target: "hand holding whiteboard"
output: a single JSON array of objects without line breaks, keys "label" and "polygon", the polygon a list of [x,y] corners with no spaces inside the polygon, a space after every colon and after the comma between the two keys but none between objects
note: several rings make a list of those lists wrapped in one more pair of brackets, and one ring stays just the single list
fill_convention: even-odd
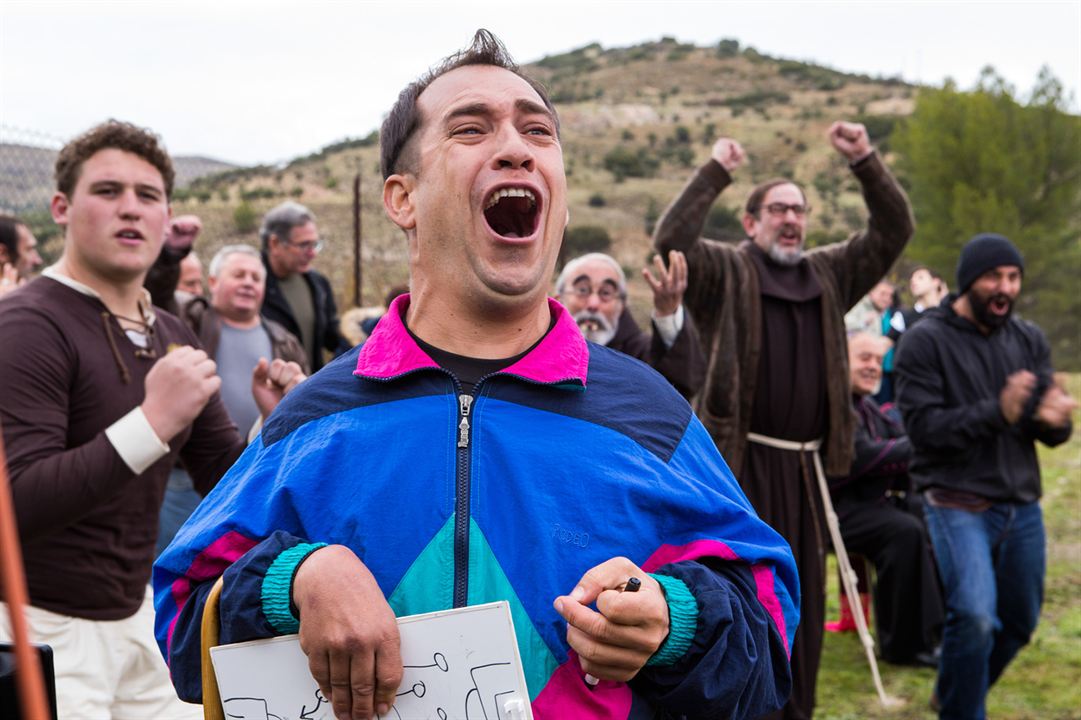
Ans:
[{"label": "hand holding whiteboard", "polygon": [[[398,618],[404,674],[393,708],[382,720],[532,720],[530,701],[507,601]],[[318,689],[296,635],[215,647],[210,650],[226,716],[232,720],[334,720],[331,706]]]}]

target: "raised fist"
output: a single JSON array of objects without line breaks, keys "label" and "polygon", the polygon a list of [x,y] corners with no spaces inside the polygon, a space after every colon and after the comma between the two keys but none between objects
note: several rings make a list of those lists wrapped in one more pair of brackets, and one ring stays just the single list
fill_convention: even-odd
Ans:
[{"label": "raised fist", "polygon": [[741,145],[736,141],[730,138],[720,138],[715,143],[711,152],[711,157],[725,168],[730,174],[746,163],[746,155]]},{"label": "raised fist", "polygon": [[832,124],[828,132],[828,136],[833,147],[847,159],[850,164],[854,164],[872,153],[872,148],[866,128],[863,124],[838,121]]},{"label": "raised fist", "polygon": [[147,375],[144,382],[145,397],[141,407],[145,416],[158,438],[167,443],[195,420],[211,397],[220,387],[221,381],[216,372],[216,363],[202,350],[187,345],[173,350],[157,361]]}]

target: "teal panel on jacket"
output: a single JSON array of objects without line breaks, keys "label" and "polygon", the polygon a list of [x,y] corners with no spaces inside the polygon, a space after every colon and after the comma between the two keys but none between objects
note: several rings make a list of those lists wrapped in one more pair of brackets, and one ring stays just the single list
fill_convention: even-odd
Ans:
[{"label": "teal panel on jacket", "polygon": [[[475,605],[504,600],[509,602],[514,626],[531,700],[537,697],[558,665],[555,658],[536,630],[478,526],[470,520],[470,556],[468,604]],[[408,569],[387,601],[397,617],[449,609],[453,603],[453,562],[454,520],[452,515]]]},{"label": "teal panel on jacket", "polygon": [[453,606],[454,515],[451,516],[409,567],[387,601],[397,617],[444,610]]},{"label": "teal panel on jacket", "polygon": [[478,525],[471,518],[470,525],[470,565],[467,604],[474,605],[504,600],[509,602],[516,636],[524,668],[524,673],[531,700],[535,700],[559,664],[536,630],[526,611],[502,569]]}]

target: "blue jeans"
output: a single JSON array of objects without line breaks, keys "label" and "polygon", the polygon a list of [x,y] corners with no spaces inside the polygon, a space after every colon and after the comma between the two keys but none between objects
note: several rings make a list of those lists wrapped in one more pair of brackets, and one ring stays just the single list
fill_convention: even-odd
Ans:
[{"label": "blue jeans", "polygon": [[192,480],[186,471],[180,468],[172,468],[159,517],[159,530],[155,553],[155,559],[164,551],[180,528],[194,511],[203,498],[194,490]]},{"label": "blue jeans", "polygon": [[936,692],[941,706],[940,719],[985,719],[985,698],[989,689],[1035,630],[1042,602],[1045,567],[1045,534],[1039,502],[1024,504],[999,503],[982,512],[936,507],[925,501],[925,515],[944,587],[947,611]]}]

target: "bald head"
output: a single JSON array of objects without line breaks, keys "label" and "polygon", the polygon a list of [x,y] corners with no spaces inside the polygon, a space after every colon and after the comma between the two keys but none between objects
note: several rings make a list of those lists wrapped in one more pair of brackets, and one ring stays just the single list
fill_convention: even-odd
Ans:
[{"label": "bald head", "polygon": [[848,341],[851,392],[861,396],[871,394],[877,391],[882,377],[882,365],[885,354],[890,348],[892,344],[887,338],[862,332],[849,336]]}]

